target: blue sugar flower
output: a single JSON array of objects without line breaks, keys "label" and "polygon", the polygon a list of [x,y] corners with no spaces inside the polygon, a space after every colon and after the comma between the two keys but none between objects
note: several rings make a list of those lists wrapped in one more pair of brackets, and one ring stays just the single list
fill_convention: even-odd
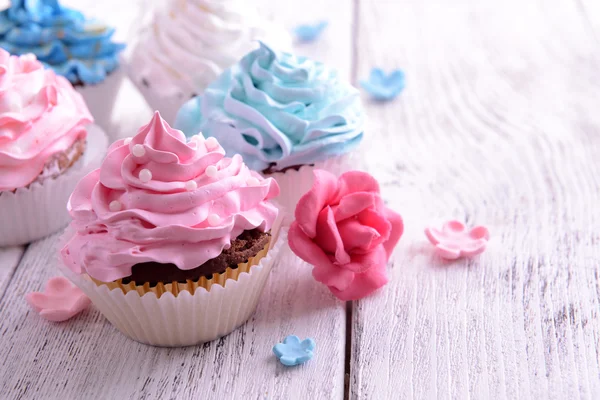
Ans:
[{"label": "blue sugar flower", "polygon": [[360,82],[361,86],[374,98],[378,100],[391,100],[398,96],[405,86],[405,74],[399,69],[392,71],[388,76],[381,68],[373,68],[368,80],[364,80]]},{"label": "blue sugar flower", "polygon": [[315,347],[315,341],[309,337],[301,342],[297,336],[293,335],[289,335],[284,339],[283,343],[278,343],[273,347],[273,351],[283,365],[289,366],[293,366],[301,364],[309,360],[313,357],[313,351]]},{"label": "blue sugar flower", "polygon": [[321,21],[314,24],[305,24],[297,26],[294,30],[297,37],[300,41],[306,42],[310,42],[316,40],[328,25],[328,21]]}]

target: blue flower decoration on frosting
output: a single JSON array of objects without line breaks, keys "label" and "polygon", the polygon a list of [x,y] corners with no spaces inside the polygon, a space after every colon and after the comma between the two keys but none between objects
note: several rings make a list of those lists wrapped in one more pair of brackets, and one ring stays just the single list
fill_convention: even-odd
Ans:
[{"label": "blue flower decoration on frosting", "polygon": [[378,100],[391,100],[398,96],[405,86],[405,77],[404,72],[398,69],[393,71],[388,75],[380,68],[373,68],[370,75],[369,80],[364,80],[360,82],[362,87],[373,97]]},{"label": "blue flower decoration on frosting", "polygon": [[313,357],[313,351],[315,348],[315,340],[308,338],[302,341],[296,335],[291,335],[286,337],[282,343],[278,343],[273,347],[273,351],[283,365],[289,366],[293,366],[301,364],[309,360]]},{"label": "blue flower decoration on frosting", "polygon": [[298,39],[304,42],[310,42],[316,40],[321,34],[328,25],[328,21],[321,21],[315,24],[305,24],[297,26],[294,31]]},{"label": "blue flower decoration on frosting", "polygon": [[80,12],[61,6],[57,0],[12,0],[11,6],[0,13],[0,46],[9,52],[18,55],[33,53],[43,63],[65,77],[73,84],[94,84],[103,81],[109,73],[118,67],[118,54],[124,49],[124,45],[115,43],[110,40],[115,30],[94,20],[87,20]]},{"label": "blue flower decoration on frosting", "polygon": [[259,48],[246,55],[239,63],[228,69],[209,86],[203,95],[191,99],[180,109],[174,126],[190,136],[202,131],[205,136],[215,136],[229,157],[239,152],[250,168],[260,171],[268,170],[277,171],[293,166],[306,165],[348,152],[357,146],[362,139],[364,128],[364,113],[358,90],[340,79],[337,72],[307,58],[274,51],[262,42]]}]

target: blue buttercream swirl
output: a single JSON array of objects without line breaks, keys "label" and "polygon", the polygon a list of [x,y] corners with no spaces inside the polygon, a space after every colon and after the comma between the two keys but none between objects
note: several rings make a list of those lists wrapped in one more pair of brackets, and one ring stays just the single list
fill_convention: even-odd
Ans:
[{"label": "blue buttercream swirl", "polygon": [[58,74],[64,76],[73,84],[95,84],[103,81],[119,64],[118,56],[125,46],[111,41],[115,29],[93,20],[88,20],[80,12],[61,6],[57,0],[12,0],[10,8],[0,12],[0,46],[9,52],[18,55],[33,53],[42,63],[51,68]]},{"label": "blue buttercream swirl", "polygon": [[282,170],[288,167],[309,164],[348,152],[358,145],[363,136],[364,124],[364,113],[357,89],[340,79],[337,72],[307,58],[274,51],[262,42],[259,48],[251,52],[235,65],[223,72],[206,90],[203,95],[189,100],[179,111],[175,125],[189,136],[201,132],[206,136],[215,136],[229,156],[239,152],[251,168],[257,170]]}]

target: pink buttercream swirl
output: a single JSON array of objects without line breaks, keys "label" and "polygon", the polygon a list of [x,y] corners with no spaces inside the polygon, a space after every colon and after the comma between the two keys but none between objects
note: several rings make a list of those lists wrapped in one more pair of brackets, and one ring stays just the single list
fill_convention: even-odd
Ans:
[{"label": "pink buttercream swirl", "polygon": [[52,70],[44,69],[42,64],[31,54],[18,57],[0,49],[0,191],[11,190],[26,186],[35,180],[42,171],[46,163],[53,155],[68,150],[78,140],[86,137],[85,125],[94,121],[82,98],[65,78],[56,75]]},{"label": "pink buttercream swirl", "polygon": [[270,230],[279,212],[268,200],[278,195],[279,187],[272,178],[264,179],[247,167],[239,155],[229,158],[224,157],[225,152],[215,139],[205,140],[200,134],[187,142],[183,132],[171,128],[156,112],[150,123],[140,129],[134,138],[116,141],[108,150],[108,154],[100,169],[93,171],[80,182],[70,198],[69,209],[73,218],[72,227],[77,231],[61,251],[65,264],[77,273],[87,272],[92,277],[106,282],[129,276],[133,265],[146,262],[172,263],[184,270],[195,268],[216,257],[243,231],[257,228],[263,231]]}]

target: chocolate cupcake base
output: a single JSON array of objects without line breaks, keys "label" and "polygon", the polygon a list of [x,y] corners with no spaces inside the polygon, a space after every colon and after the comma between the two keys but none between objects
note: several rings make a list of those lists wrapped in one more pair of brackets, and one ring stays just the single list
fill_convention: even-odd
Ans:
[{"label": "chocolate cupcake base", "polygon": [[[260,243],[262,247],[253,255],[238,264],[226,266],[222,272],[205,275],[203,269],[207,263],[197,268],[187,271],[183,271],[186,275],[178,275],[181,273],[171,269],[165,269],[165,266],[173,264],[162,264],[156,263],[160,268],[160,275],[152,276],[153,279],[159,276],[165,279],[158,280],[141,280],[142,275],[131,276],[111,282],[103,282],[90,277],[96,286],[106,286],[110,290],[119,289],[125,294],[133,291],[142,296],[147,293],[153,293],[159,298],[166,293],[170,293],[177,297],[180,292],[187,291],[193,295],[200,287],[209,291],[216,285],[224,287],[228,280],[238,280],[242,274],[251,272],[252,267],[259,265],[269,251],[270,243],[272,238],[270,234],[254,230],[245,232],[244,238],[239,237],[232,244],[230,250],[235,247],[239,250],[231,252],[221,258],[221,262],[212,263],[211,266],[221,265],[234,255],[239,258],[254,251]],[[167,279],[167,278],[187,276],[187,279]],[[159,271],[159,267],[150,267],[151,272]],[[166,270],[175,275],[167,276]],[[145,279],[150,277],[145,271]],[[249,240],[254,235],[259,237]],[[189,279],[193,276],[198,276],[194,279]]]},{"label": "chocolate cupcake base", "polygon": [[191,270],[181,270],[174,264],[165,264],[154,262],[149,262],[137,264],[132,267],[132,274],[128,277],[122,279],[121,281],[124,285],[133,282],[140,284],[147,284],[154,286],[161,282],[175,282],[184,283],[189,280],[196,281],[203,277],[207,279],[212,279],[214,275],[223,273],[229,268],[233,270],[237,269],[239,264],[246,263],[250,259],[258,254],[269,242],[270,234],[255,229],[245,231],[232,242],[230,248],[226,249],[217,257]]}]

